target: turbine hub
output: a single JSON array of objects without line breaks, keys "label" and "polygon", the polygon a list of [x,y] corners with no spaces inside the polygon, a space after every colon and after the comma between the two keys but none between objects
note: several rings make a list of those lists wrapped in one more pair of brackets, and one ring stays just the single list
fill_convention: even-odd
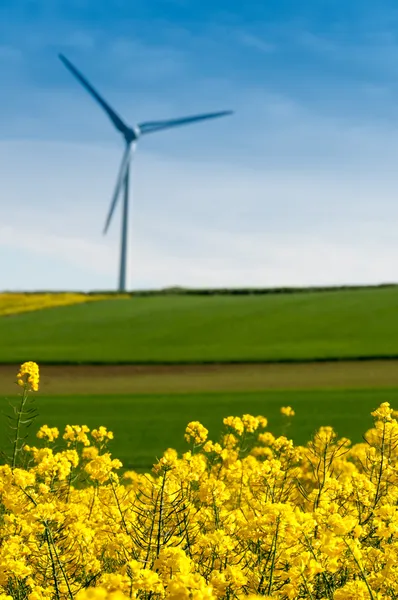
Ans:
[{"label": "turbine hub", "polygon": [[126,130],[125,135],[126,142],[129,143],[135,142],[140,137],[141,133],[141,132],[138,126],[133,126],[135,127],[130,127]]}]

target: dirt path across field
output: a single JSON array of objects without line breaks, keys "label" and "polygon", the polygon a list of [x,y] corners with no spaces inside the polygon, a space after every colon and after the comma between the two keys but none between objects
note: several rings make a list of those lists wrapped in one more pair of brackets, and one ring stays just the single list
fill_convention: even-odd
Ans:
[{"label": "dirt path across field", "polygon": [[[398,387],[398,360],[375,360],[373,361],[357,361],[293,364],[215,365],[200,365],[144,366],[122,365],[88,366],[84,365],[68,366],[41,366],[41,394],[90,394],[171,393],[221,391],[251,391],[271,389],[369,388],[388,387]],[[8,365],[0,365],[0,395],[16,393],[16,387],[14,382],[18,366]]]}]

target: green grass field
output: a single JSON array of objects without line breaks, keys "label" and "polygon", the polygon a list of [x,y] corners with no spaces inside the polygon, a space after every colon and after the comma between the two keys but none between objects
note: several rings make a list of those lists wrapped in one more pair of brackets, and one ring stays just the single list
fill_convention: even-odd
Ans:
[{"label": "green grass field", "polygon": [[60,363],[176,363],[245,362],[291,360],[314,360],[363,357],[385,357],[398,356],[398,288],[368,289],[254,296],[167,296],[133,297],[44,310],[0,318],[0,363],[16,363],[26,360]]},{"label": "green grass field", "polygon": [[[262,414],[268,418],[270,432],[279,435],[284,433],[285,421],[279,412],[281,406],[290,405],[297,411],[291,426],[286,433],[298,443],[306,442],[316,428],[322,425],[332,425],[341,436],[346,436],[355,442],[361,441],[361,436],[372,424],[370,412],[382,402],[387,401],[398,408],[398,389],[284,391],[211,393],[192,394],[98,395],[38,396],[35,403],[41,414],[35,423],[34,430],[44,423],[62,428],[67,424],[85,424],[92,428],[104,424],[116,434],[111,446],[112,455],[121,459],[127,469],[149,470],[156,457],[160,457],[165,449],[172,447],[182,451],[189,449],[183,438],[186,424],[192,420],[199,420],[208,428],[213,439],[217,439],[222,429],[222,420],[225,416],[249,413],[256,415]],[[1,441],[6,439],[6,419],[2,415],[0,425]],[[34,442],[33,430],[29,441]],[[2,413],[7,411],[4,403]]]},{"label": "green grass field", "polygon": [[[35,429],[44,423],[62,428],[67,424],[105,425],[116,433],[112,451],[129,468],[148,469],[167,447],[186,449],[182,434],[189,420],[201,420],[215,439],[220,434],[223,417],[245,413],[262,414],[269,418],[269,429],[276,434],[283,433],[283,419],[279,412],[281,405],[292,405],[297,413],[287,434],[299,443],[305,442],[319,425],[332,425],[342,435],[357,441],[372,422],[369,413],[384,400],[398,407],[398,362],[378,360],[354,362],[355,358],[398,357],[398,288],[369,289],[246,296],[154,296],[117,299],[49,309],[0,318],[0,395],[15,394],[15,365],[26,360],[37,360],[42,370],[41,394],[36,399],[40,414]],[[297,364],[249,365],[200,365],[196,363],[258,363],[291,361]],[[349,362],[298,364],[302,361],[321,361],[346,358]],[[5,440],[5,416],[0,416],[0,440]],[[116,366],[122,364],[154,365],[137,367]],[[53,363],[60,366],[46,367],[44,363]],[[191,362],[189,367],[177,366]]]}]

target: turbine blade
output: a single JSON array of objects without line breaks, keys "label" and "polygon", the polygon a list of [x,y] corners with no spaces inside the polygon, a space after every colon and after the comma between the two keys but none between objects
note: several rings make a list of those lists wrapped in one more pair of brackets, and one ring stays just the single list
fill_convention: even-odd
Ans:
[{"label": "turbine blade", "polygon": [[216,118],[233,114],[233,111],[220,111],[222,112],[208,113],[194,116],[190,116],[176,119],[148,122],[140,123],[138,126],[141,133],[144,134],[150,133],[183,125],[185,125],[204,120]]},{"label": "turbine blade", "polygon": [[106,113],[114,125],[120,132],[124,134],[128,131],[128,127],[119,116],[101,96],[93,87],[77,68],[63,55],[59,53],[59,58],[65,66],[76,78],[88,92],[98,103]]},{"label": "turbine blade", "polygon": [[110,224],[120,193],[126,174],[129,165],[131,149],[131,144],[128,144],[123,155],[120,167],[116,184],[111,203],[110,207],[104,227],[103,234],[106,234]]}]

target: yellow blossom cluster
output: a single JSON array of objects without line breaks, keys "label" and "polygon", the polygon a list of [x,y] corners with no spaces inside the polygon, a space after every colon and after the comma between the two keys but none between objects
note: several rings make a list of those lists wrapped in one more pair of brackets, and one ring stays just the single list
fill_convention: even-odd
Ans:
[{"label": "yellow blossom cluster", "polygon": [[64,292],[54,293],[10,293],[6,292],[0,294],[0,316],[10,315],[15,314],[34,311],[53,307],[70,305],[98,300],[126,297],[122,295],[116,295],[96,294],[90,295],[79,293]]},{"label": "yellow blossom cluster", "polygon": [[208,435],[208,431],[201,423],[197,421],[193,421],[188,424],[185,431],[185,440],[189,443],[191,441],[197,445],[203,444],[206,440]]},{"label": "yellow blossom cluster", "polygon": [[59,436],[59,432],[58,428],[55,427],[51,428],[47,425],[43,425],[39,430],[37,433],[37,437],[40,439],[46,439],[50,442],[54,442]]},{"label": "yellow blossom cluster", "polygon": [[287,417],[292,417],[295,415],[295,411],[289,406],[285,407],[281,407],[280,411],[282,415],[286,416]]},{"label": "yellow blossom cluster", "polygon": [[218,442],[207,439],[208,431],[198,422],[190,422],[185,433],[192,449],[179,456],[175,450],[169,448],[150,473],[129,472],[117,474],[122,465],[106,448],[113,434],[102,427],[91,431],[87,426],[68,426],[60,437],[56,428],[42,426],[37,435],[44,447],[24,446],[25,466],[0,465],[0,600],[122,600],[126,597],[147,600],[304,600],[384,600],[398,598],[398,420],[387,402],[373,412],[374,424],[365,434],[363,443],[354,445],[327,426],[320,428],[306,445],[296,446],[291,439],[264,431],[267,419],[250,415],[225,418],[226,431]]},{"label": "yellow blossom cluster", "polygon": [[96,441],[97,442],[105,442],[113,439],[113,432],[107,430],[107,428],[103,426],[101,426],[97,429],[95,429],[91,431],[92,438],[93,437]]},{"label": "yellow blossom cluster", "polygon": [[38,391],[39,387],[39,369],[38,364],[32,361],[29,361],[22,364],[17,375],[17,381],[18,385],[22,386],[26,386],[28,390],[34,391]]}]

